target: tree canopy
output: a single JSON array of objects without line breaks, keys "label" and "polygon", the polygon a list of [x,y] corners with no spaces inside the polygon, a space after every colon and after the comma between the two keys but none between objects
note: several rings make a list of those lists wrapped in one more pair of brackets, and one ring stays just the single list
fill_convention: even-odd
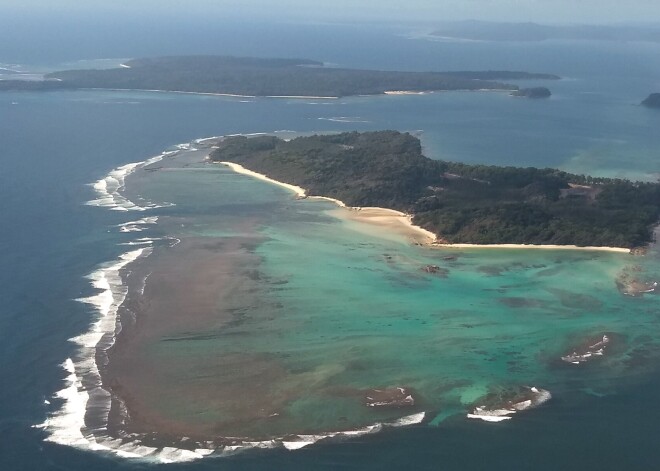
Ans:
[{"label": "tree canopy", "polygon": [[414,222],[452,243],[510,243],[632,247],[640,246],[652,240],[652,227],[660,217],[660,184],[574,175],[555,169],[526,168],[473,165],[429,159],[422,154],[420,141],[410,134],[393,131],[348,133],[302,137],[287,141],[271,136],[246,137],[238,136],[225,138],[211,155],[211,160],[235,162],[277,180],[304,187],[310,195],[336,198],[351,206],[375,206],[395,209],[412,214]]}]

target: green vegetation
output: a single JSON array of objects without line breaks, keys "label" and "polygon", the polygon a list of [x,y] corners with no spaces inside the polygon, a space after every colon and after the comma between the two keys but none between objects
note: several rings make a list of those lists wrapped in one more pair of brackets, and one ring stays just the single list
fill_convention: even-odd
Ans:
[{"label": "green vegetation", "polygon": [[312,195],[337,198],[352,206],[377,206],[395,209],[413,214],[414,222],[452,243],[480,243],[572,244],[586,246],[637,247],[652,240],[652,228],[660,216],[660,184],[574,175],[554,169],[521,168],[472,165],[432,160],[422,155],[420,141],[407,133],[383,131],[302,137],[287,142],[272,136],[248,137],[240,136],[225,138],[211,155],[211,160],[234,162],[278,180],[303,187]]},{"label": "green vegetation", "polygon": [[643,105],[652,108],[660,108],[660,93],[651,93],[641,104]]},{"label": "green vegetation", "polygon": [[46,76],[47,80],[36,85],[18,81],[9,81],[0,84],[0,89],[22,89],[85,88],[183,91],[187,92],[231,94],[253,96],[317,96],[332,97],[381,94],[393,90],[420,91],[453,90],[518,90],[517,86],[499,82],[495,80],[538,79],[558,79],[554,75],[504,71],[448,72],[405,72],[349,69],[324,67],[320,62],[302,59],[264,59],[215,56],[182,56],[132,60],[126,63],[128,67],[100,70],[75,70],[56,72]]}]

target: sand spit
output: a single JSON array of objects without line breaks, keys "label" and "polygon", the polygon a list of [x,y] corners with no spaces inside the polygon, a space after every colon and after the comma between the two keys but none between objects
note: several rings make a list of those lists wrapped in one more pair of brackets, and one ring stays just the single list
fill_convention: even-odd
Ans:
[{"label": "sand spit", "polygon": [[347,210],[336,210],[331,212],[332,215],[340,219],[371,225],[377,231],[368,231],[377,235],[384,230],[387,233],[403,236],[408,240],[417,245],[429,246],[435,242],[436,238],[435,234],[412,223],[412,216],[399,211],[385,208],[375,207],[352,207]]}]

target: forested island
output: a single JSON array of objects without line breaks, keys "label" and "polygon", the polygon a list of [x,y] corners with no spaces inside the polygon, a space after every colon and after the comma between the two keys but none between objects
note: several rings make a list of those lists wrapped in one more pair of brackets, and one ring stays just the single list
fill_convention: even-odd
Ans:
[{"label": "forested island", "polygon": [[390,208],[411,214],[414,223],[436,234],[440,240],[450,243],[494,244],[546,244],[635,248],[652,241],[652,229],[660,217],[660,184],[635,182],[570,174],[556,169],[521,168],[463,164],[429,159],[422,154],[420,141],[406,132],[381,131],[301,137],[288,141],[271,136],[248,137],[240,136],[224,138],[210,156],[210,160],[234,162],[276,180],[305,188],[308,196],[324,196],[338,199],[350,206]]},{"label": "forested island", "polygon": [[413,72],[366,70],[327,67],[321,62],[304,59],[269,59],[222,56],[179,56],[129,60],[119,68],[96,70],[69,70],[47,74],[44,81],[30,83],[18,80],[0,80],[0,90],[104,89],[155,90],[250,96],[295,96],[334,97],[381,94],[390,91],[411,91],[416,92],[458,90],[494,90],[515,91],[520,87],[499,80],[559,79],[556,75],[506,71]]},{"label": "forested island", "polygon": [[644,106],[652,108],[660,108],[660,93],[652,93],[644,100],[640,103]]}]

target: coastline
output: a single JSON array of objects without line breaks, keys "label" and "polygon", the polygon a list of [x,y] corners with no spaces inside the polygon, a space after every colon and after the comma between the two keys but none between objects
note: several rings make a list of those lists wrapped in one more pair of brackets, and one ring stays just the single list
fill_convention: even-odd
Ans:
[{"label": "coastline", "polygon": [[175,90],[149,89],[134,89],[112,88],[82,88],[78,90],[110,91],[141,92],[165,93],[188,94],[192,95],[211,96],[242,98],[270,98],[293,99],[327,99],[335,100],[341,98],[336,96],[319,96],[275,95],[262,96],[260,95],[246,95],[226,93],[208,92],[198,92]]},{"label": "coastline", "polygon": [[[197,460],[211,453],[226,454],[252,448],[283,448],[295,450],[324,439],[336,437],[340,439],[377,432],[383,427],[406,426],[424,421],[424,412],[403,417],[393,421],[379,422],[359,429],[324,432],[313,435],[297,434],[256,442],[246,439],[215,437],[215,441],[204,442],[208,435],[197,437],[185,425],[163,420],[156,411],[152,411],[150,403],[142,404],[126,392],[125,385],[146,384],[148,390],[150,376],[142,376],[139,371],[155,371],[152,365],[141,365],[132,357],[139,342],[154,336],[160,338],[179,331],[180,311],[174,301],[200,308],[205,315],[212,312],[213,322],[227,322],[226,312],[216,310],[214,297],[227,288],[232,293],[248,286],[249,277],[231,288],[235,275],[234,265],[214,252],[217,246],[192,240],[174,244],[176,251],[165,256],[149,257],[154,249],[153,239],[145,239],[148,247],[126,252],[114,261],[104,264],[89,276],[95,288],[100,288],[103,292],[78,300],[94,306],[99,316],[88,332],[73,339],[80,350],[63,365],[68,374],[65,387],[56,395],[65,400],[65,405],[40,426],[49,432],[48,441],[90,450],[101,450],[129,458],[143,458],[163,462]],[[628,252],[623,248],[501,244],[488,245],[436,243],[434,234],[412,223],[410,216],[397,210],[375,207],[347,207],[341,200],[319,196],[308,196],[303,188],[275,180],[231,162],[220,162],[234,171],[283,187],[303,198],[331,201],[339,207],[331,211],[336,217],[383,229],[369,234],[377,236],[405,235],[419,245],[434,248],[536,248]],[[120,167],[108,173],[122,184],[112,190],[95,184],[96,195],[109,198],[113,204],[97,205],[113,211],[117,206],[116,198],[123,184],[123,176],[178,152],[170,151],[145,161]],[[157,221],[157,215],[119,224],[119,232],[140,232]],[[146,431],[153,423],[163,428],[163,437],[142,444]],[[126,199],[123,211],[139,211],[160,206],[149,204],[143,208]],[[167,323],[148,314],[156,309],[160,312],[172,310]],[[126,411],[138,411],[137,420],[126,430]],[[155,295],[164,293],[172,297],[169,303],[166,298],[159,309]],[[110,406],[111,398],[105,381],[113,383],[111,389],[120,394]],[[207,284],[208,279],[216,279],[221,283],[215,287]],[[134,322],[139,312],[142,321],[137,330]],[[127,431],[133,432],[132,439],[124,442],[119,437],[128,437]],[[191,144],[176,146],[182,150],[191,149]],[[97,386],[90,390],[84,386],[90,381]],[[178,269],[183,275],[167,279]],[[183,436],[195,437],[192,441],[178,440]],[[108,364],[108,353],[117,357]],[[236,254],[240,243],[229,252]],[[190,323],[186,318],[185,329],[189,329]],[[214,138],[193,141],[200,143]],[[185,281],[183,274],[192,278]],[[123,356],[125,361],[116,362]]]},{"label": "coastline", "polygon": [[420,91],[398,90],[389,90],[384,92],[382,92],[386,95],[424,95],[430,93],[434,93],[431,91]]},{"label": "coastline", "polygon": [[[210,325],[218,326],[233,321],[232,296],[255,288],[251,270],[237,271],[238,258],[252,257],[245,248],[246,237],[241,236],[213,244],[198,238],[177,239],[174,244],[154,245],[157,239],[139,238],[121,245],[147,245],[122,254],[115,260],[104,263],[88,276],[93,287],[102,291],[77,301],[92,305],[98,317],[88,331],[70,340],[79,348],[62,366],[67,374],[64,387],[53,396],[64,401],[62,407],[50,414],[44,422],[33,426],[46,432],[48,441],[85,450],[100,451],[120,457],[160,463],[187,462],[201,459],[210,454],[227,455],[250,449],[278,448],[296,450],[326,439],[342,440],[378,432],[385,428],[409,426],[423,422],[426,415],[424,411],[372,422],[355,428],[334,428],[329,430],[303,431],[271,436],[232,434],[224,436],[211,428],[163,413],[163,401],[174,401],[190,392],[190,384],[183,383],[166,393],[157,386],[173,370],[185,371],[191,368],[181,359],[181,364],[156,362],[142,350],[162,343],[162,339],[175,339],[189,334],[190,330],[204,331]],[[179,151],[170,151],[151,159],[113,169],[108,175],[122,183],[111,188],[96,184],[97,199],[109,199],[108,204],[92,204],[113,211],[119,206],[115,201],[124,182],[123,177]],[[157,215],[117,224],[118,232],[142,232],[157,221]],[[217,384],[213,400],[218,408],[238,393],[233,384]],[[122,211],[140,211],[160,206],[149,204],[142,208],[124,197]],[[187,358],[197,367],[200,361],[209,361],[209,371],[218,360],[214,357],[204,356]],[[263,376],[257,374],[255,387],[249,389],[253,395],[259,390]],[[272,180],[298,194],[304,190]],[[244,411],[246,417],[261,413],[256,409]],[[256,259],[239,265],[251,267],[258,263]],[[180,149],[194,150],[190,144],[176,146]],[[187,407],[198,407],[197,403],[188,401]],[[342,201],[320,197],[340,205]],[[180,314],[184,308],[188,314],[183,320]],[[242,173],[257,174],[244,169]],[[152,400],[158,393],[159,401]]]},{"label": "coastline", "polygon": [[223,161],[219,163],[228,167],[238,173],[280,186],[294,192],[299,199],[315,199],[331,201],[347,211],[334,211],[330,213],[337,218],[373,225],[405,236],[415,244],[437,249],[519,249],[564,250],[594,251],[631,254],[631,249],[620,247],[539,244],[487,244],[449,243],[439,242],[437,236],[430,231],[414,224],[411,215],[392,209],[377,207],[350,207],[338,199],[321,196],[307,196],[306,191],[302,187],[281,182],[232,162]]},{"label": "coastline", "polygon": [[[74,90],[109,91],[132,92],[169,93],[194,95],[205,96],[212,96],[234,98],[247,98],[251,99],[260,98],[283,99],[298,99],[302,100],[307,99],[337,100],[343,97],[338,96],[296,95],[246,95],[226,93],[210,92],[199,92],[176,90],[150,89],[128,88],[106,88],[90,87],[88,88],[74,88]],[[353,95],[347,95],[347,97],[369,97],[386,96],[409,95],[424,95],[447,92],[511,92],[511,89],[458,89],[454,90],[431,90],[423,91],[401,90],[388,90],[381,93]],[[60,81],[62,79],[53,79]]]},{"label": "coastline", "polygon": [[[435,234],[412,223],[412,216],[392,209],[377,207],[348,207],[345,209],[341,208],[328,212],[333,216],[344,221],[355,222],[362,226],[371,226],[370,230],[365,227],[363,232],[375,237],[387,237],[389,235],[396,237],[404,237],[406,240],[414,245],[425,246],[431,246],[436,240]],[[360,231],[360,227],[354,227]]]},{"label": "coastline", "polygon": [[322,196],[308,196],[304,188],[278,181],[257,172],[247,169],[239,164],[224,161],[219,163],[228,167],[237,173],[245,175],[280,186],[294,192],[299,199],[311,199],[329,201],[334,203],[342,209],[338,211],[331,211],[332,215],[338,218],[372,225],[404,236],[417,245],[429,246],[437,240],[435,234],[423,228],[412,223],[412,216],[393,209],[377,207],[349,207],[342,201],[334,198]]},{"label": "coastline", "polygon": [[554,250],[569,250],[592,251],[597,251],[631,254],[631,249],[619,247],[595,246],[562,245],[544,244],[479,244],[457,243],[453,244],[439,243],[435,243],[431,246],[435,248],[450,249],[454,248],[461,249],[531,249]]}]

